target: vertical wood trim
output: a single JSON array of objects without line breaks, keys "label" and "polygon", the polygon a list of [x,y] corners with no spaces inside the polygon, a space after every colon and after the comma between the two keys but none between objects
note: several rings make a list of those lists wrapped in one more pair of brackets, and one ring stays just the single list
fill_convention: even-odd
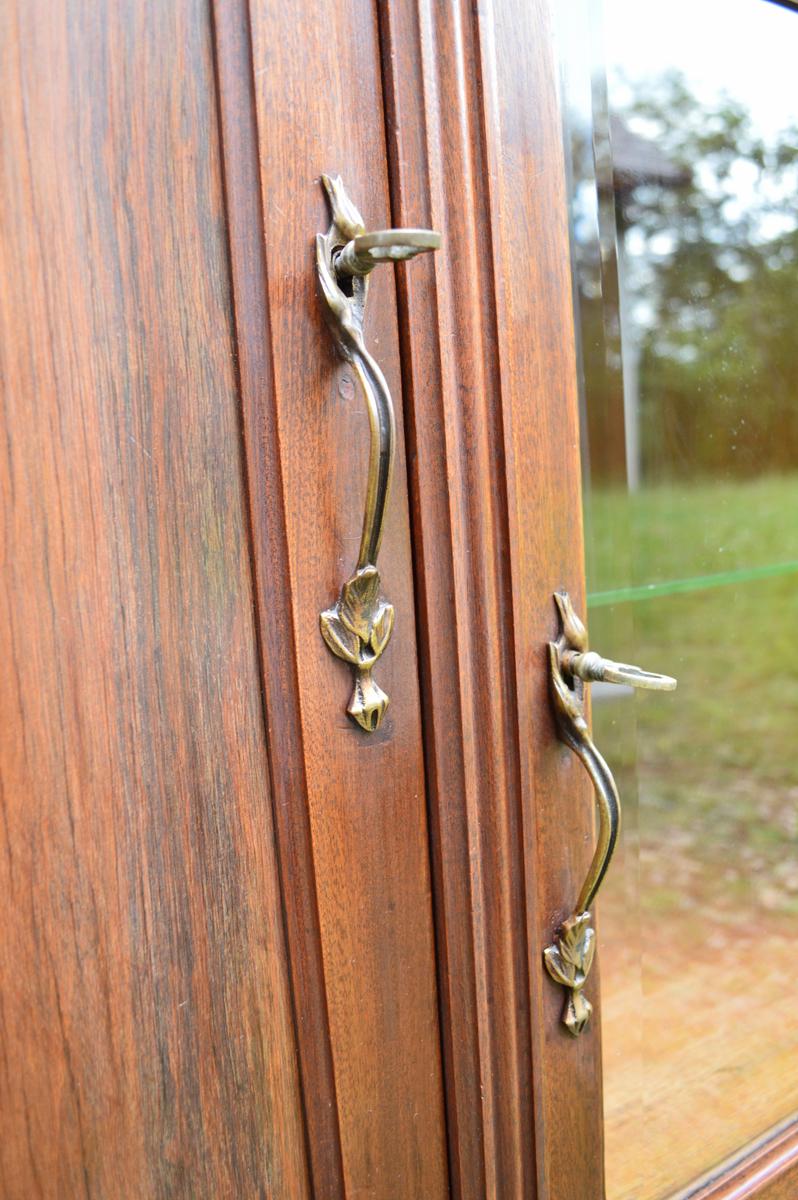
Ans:
[{"label": "vertical wood trim", "polygon": [[387,223],[387,178],[376,14],[369,0],[310,0],[291,9],[272,0],[248,0],[249,35],[242,36],[243,6],[217,0],[219,66],[255,561],[276,810],[300,1052],[303,1056],[303,1080],[314,1191],[319,1197],[414,1195],[439,1200],[448,1192],[429,860],[407,505],[393,268],[379,269],[370,284],[366,335],[393,390],[399,423],[395,478],[379,564],[385,595],[396,607],[396,630],[380,665],[380,682],[392,700],[379,732],[365,735],[345,715],[352,674],[323,644],[318,613],[333,602],[351,567],[362,522],[367,436],[366,414],[349,366],[336,358],[322,313],[314,271],[314,234],[329,224],[319,172],[339,173],[372,229]]},{"label": "vertical wood trim", "polygon": [[305,760],[295,657],[286,651],[284,631],[292,624],[292,601],[272,363],[266,256],[259,170],[249,0],[214,0],[214,23],[226,201],[247,475],[259,488],[248,487],[250,525],[254,543],[253,560],[264,698],[270,739],[279,730],[279,753],[270,745],[269,758],[302,1085],[307,1144],[314,1194],[320,1197],[343,1197],[345,1192],[311,836],[306,797]]},{"label": "vertical wood trim", "polygon": [[588,1030],[574,1040],[561,1025],[563,993],[543,972],[542,953],[573,904],[591,857],[594,839],[593,793],[574,755],[557,739],[550,708],[546,643],[558,633],[552,593],[567,588],[580,612],[585,608],[577,374],[562,116],[560,111],[551,0],[493,0],[479,8],[492,221],[495,231],[494,288],[497,299],[515,627],[515,658],[527,875],[528,961],[532,1014],[538,1200],[602,1200],[604,1187],[598,970],[594,968],[589,991],[595,1009]]},{"label": "vertical wood trim", "polygon": [[452,1182],[457,1197],[538,1197],[542,1200],[596,1200],[603,1195],[598,1005],[589,1031],[577,1043],[561,1027],[562,994],[543,974],[542,951],[573,901],[591,853],[593,799],[577,765],[556,739],[549,708],[545,643],[557,632],[552,592],[565,586],[581,605],[583,585],[578,409],[562,131],[548,0],[499,0],[441,5],[431,0],[389,0],[381,7],[395,224],[418,212],[444,235],[441,254],[422,270],[400,272],[418,598],[437,918]]},{"label": "vertical wood trim", "polygon": [[496,302],[491,264],[494,234],[489,206],[479,31],[469,4],[442,5],[394,0],[382,8],[394,220],[399,225],[417,211],[444,235],[441,256],[425,270],[400,274],[400,298],[406,329],[403,355],[411,462],[427,756],[433,839],[451,1165],[454,1194],[459,1197],[525,1197],[535,1195],[531,1100],[532,1079],[526,956],[524,867],[513,658],[514,619],[511,600]]}]

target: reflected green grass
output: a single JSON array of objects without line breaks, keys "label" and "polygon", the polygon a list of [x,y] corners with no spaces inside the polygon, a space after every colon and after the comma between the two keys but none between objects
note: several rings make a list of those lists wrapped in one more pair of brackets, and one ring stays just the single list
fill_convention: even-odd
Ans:
[{"label": "reflected green grass", "polygon": [[[657,913],[695,913],[697,907],[738,924],[794,918],[798,905],[798,575],[785,575],[598,608],[590,612],[591,643],[608,655],[632,658],[647,668],[677,675],[680,686],[672,698],[640,694],[624,718],[636,722],[636,737],[618,737],[618,705],[594,705],[596,737],[623,780],[627,796],[638,788],[642,907]],[[714,570],[740,569],[798,558],[798,477],[774,477],[748,482],[659,487],[633,495],[592,491],[589,497],[589,590],[709,574]]]},{"label": "reflected green grass", "polygon": [[[591,644],[604,653],[678,676],[676,693],[595,697],[592,714],[596,740],[617,775],[624,811],[624,834],[598,903],[609,1195],[616,1200],[659,1199],[798,1109],[798,1014],[792,997],[798,913],[798,574],[742,581],[589,609]],[[774,477],[757,481],[656,488],[632,496],[594,491],[588,495],[590,590],[749,569],[798,557],[798,478]],[[698,1139],[690,1121],[703,1113]],[[683,1150],[676,1166],[671,1147],[677,1142]]]},{"label": "reflected green grass", "polygon": [[587,499],[588,586],[590,593],[760,567],[798,560],[798,475],[764,477],[747,481],[715,481],[697,484],[680,481],[670,485],[645,488],[632,495],[621,489],[590,489]]}]

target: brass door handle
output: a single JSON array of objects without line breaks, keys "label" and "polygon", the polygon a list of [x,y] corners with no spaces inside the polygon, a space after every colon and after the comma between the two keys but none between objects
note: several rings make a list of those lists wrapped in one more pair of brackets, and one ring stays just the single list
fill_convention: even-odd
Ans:
[{"label": "brass door handle", "polygon": [[579,1036],[588,1021],[593,1007],[582,993],[592,965],[595,949],[595,934],[589,909],[607,872],[617,842],[621,819],[620,799],[612,773],[591,739],[584,706],[584,683],[599,680],[653,690],[671,691],[678,684],[674,678],[643,671],[632,665],[614,662],[588,650],[586,629],[576,613],[567,593],[558,591],[554,597],[560,615],[561,629],[557,642],[549,643],[549,681],[558,733],[561,739],[580,759],[594,786],[599,812],[599,830],[597,844],[592,861],[572,914],[558,930],[556,941],[544,950],[545,965],[551,977],[568,990],[562,1020],[572,1035]]},{"label": "brass door handle", "polygon": [[394,607],[380,598],[380,579],[376,563],[382,537],[385,511],[392,479],[395,445],[395,419],[391,395],[382,371],[365,346],[363,328],[369,273],[381,262],[400,261],[440,247],[440,234],[422,229],[392,229],[367,233],[361,216],[346,194],[340,177],[321,176],[332,209],[332,222],[328,233],[316,236],[316,265],[326,315],[338,352],[355,369],[368,409],[371,441],[361,544],[355,571],[342,587],[336,606],[319,614],[321,633],[331,651],[354,668],[354,689],[346,712],[368,733],[380,727],[389,699],[372,677],[372,669],[389,642],[394,622]]}]

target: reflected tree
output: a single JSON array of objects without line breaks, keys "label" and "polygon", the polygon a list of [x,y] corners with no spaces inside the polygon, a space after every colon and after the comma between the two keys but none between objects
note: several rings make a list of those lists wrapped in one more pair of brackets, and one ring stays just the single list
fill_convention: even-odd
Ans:
[{"label": "reflected tree", "polygon": [[619,115],[621,128],[655,148],[681,175],[679,186],[641,170],[639,178],[621,178],[615,165],[616,224],[625,246],[625,272],[640,342],[640,398],[641,452],[646,479],[755,475],[765,461],[771,470],[794,470],[798,459],[798,343],[794,326],[798,295],[798,127],[768,136],[758,129],[744,105],[724,96],[711,103],[698,99],[676,72],[628,88],[631,99]]}]

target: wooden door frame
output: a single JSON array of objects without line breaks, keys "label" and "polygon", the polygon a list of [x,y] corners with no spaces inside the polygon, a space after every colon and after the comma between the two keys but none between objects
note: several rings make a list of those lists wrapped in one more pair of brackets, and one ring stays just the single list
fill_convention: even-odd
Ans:
[{"label": "wooden door frame", "polygon": [[[577,765],[555,736],[548,700],[546,642],[557,633],[553,593],[564,586],[580,605],[583,595],[579,438],[570,264],[562,137],[547,0],[498,0],[475,7],[467,0],[386,0],[378,10],[393,223],[432,226],[445,236],[441,254],[397,273],[424,738],[436,927],[451,1189],[453,1196],[601,1200],[600,1021],[576,1042],[561,1028],[562,993],[543,973],[542,952],[572,904],[592,852],[592,797]],[[257,0],[215,0],[217,68],[265,699],[269,719],[287,740],[272,757],[275,810],[313,1191],[330,1199],[345,1194],[338,1096],[328,1020],[312,837],[306,810],[305,754],[292,653],[282,655],[281,631],[291,626],[293,602],[288,580],[287,515],[270,348],[275,338],[269,295],[270,222],[262,196],[266,135],[256,111],[260,75],[253,61],[254,24],[271,12]],[[352,173],[368,174],[355,138]],[[330,26],[343,52],[345,29]]]}]

